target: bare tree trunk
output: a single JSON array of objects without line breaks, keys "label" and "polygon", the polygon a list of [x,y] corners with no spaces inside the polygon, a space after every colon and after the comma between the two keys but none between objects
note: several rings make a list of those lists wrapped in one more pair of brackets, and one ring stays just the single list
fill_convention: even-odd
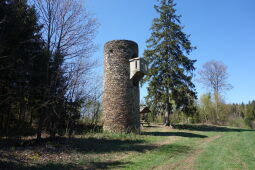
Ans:
[{"label": "bare tree trunk", "polygon": [[215,90],[214,95],[216,107],[216,123],[219,123],[220,118],[219,115],[219,105],[220,101],[219,94],[217,90]]},{"label": "bare tree trunk", "polygon": [[164,124],[165,126],[169,126],[170,125],[169,116],[169,112],[166,111],[164,117]]},{"label": "bare tree trunk", "polygon": [[170,126],[170,119],[171,109],[170,104],[168,101],[166,104],[166,111],[164,117],[164,125],[166,126]]},{"label": "bare tree trunk", "polygon": [[208,119],[206,115],[207,114],[204,114],[205,122],[208,123]]}]

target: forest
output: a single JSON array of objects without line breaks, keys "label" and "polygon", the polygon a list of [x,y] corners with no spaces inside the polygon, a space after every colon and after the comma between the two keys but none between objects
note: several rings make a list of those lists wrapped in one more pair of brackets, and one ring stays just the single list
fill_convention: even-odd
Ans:
[{"label": "forest", "polygon": [[[59,1],[35,1],[35,5],[31,6],[24,0],[17,0],[13,1],[1,1],[0,37],[1,73],[0,84],[1,88],[0,118],[1,136],[14,137],[36,133],[39,140],[43,131],[53,137],[57,134],[62,135],[67,134],[72,135],[74,129],[79,119],[89,103],[95,103],[96,94],[95,90],[98,86],[89,81],[91,72],[97,63],[91,59],[91,55],[94,49],[93,39],[97,24],[95,20],[86,13],[78,1],[67,1],[63,2]],[[41,11],[40,16],[38,11]]]}]

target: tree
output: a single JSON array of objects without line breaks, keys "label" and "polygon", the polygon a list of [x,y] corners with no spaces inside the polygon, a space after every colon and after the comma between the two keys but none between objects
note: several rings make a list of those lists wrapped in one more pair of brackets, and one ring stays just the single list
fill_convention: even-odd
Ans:
[{"label": "tree", "polygon": [[44,64],[43,45],[40,32],[41,26],[37,24],[38,19],[36,13],[35,8],[28,5],[26,0],[6,0],[0,2],[0,62],[0,103],[1,129],[5,129],[7,136],[12,128],[16,130],[12,131],[17,134],[21,129],[25,131],[27,127],[28,121],[31,127],[32,112],[39,95],[40,87],[44,82],[40,81],[41,70],[39,68]]},{"label": "tree", "polygon": [[96,29],[98,25],[96,21],[85,9],[81,0],[34,0],[34,4],[35,4],[39,12],[41,18],[40,23],[44,25],[43,30],[44,34],[43,35],[46,41],[47,45],[47,50],[50,52],[55,52],[60,50],[66,59],[78,57],[90,57],[91,53],[95,50],[95,46],[92,40],[93,40]]},{"label": "tree", "polygon": [[211,99],[211,94],[209,93],[207,94],[205,94],[200,97],[200,112],[201,116],[200,118],[203,123],[206,122],[204,123],[208,123],[208,122],[210,118],[215,118],[212,116],[213,112],[213,107]]},{"label": "tree", "polygon": [[[34,3],[39,12],[40,22],[43,26],[43,37],[46,43],[46,49],[48,57],[47,61],[46,72],[47,73],[44,97],[46,105],[41,111],[40,126],[38,126],[38,139],[43,128],[42,125],[44,123],[53,138],[63,117],[67,117],[71,122],[70,115],[77,115],[77,110],[82,103],[83,96],[81,96],[81,87],[87,86],[88,80],[81,81],[95,66],[95,62],[92,61],[90,57],[95,48],[93,41],[94,36],[97,26],[96,20],[86,11],[82,4],[82,0],[33,0]],[[74,113],[70,113],[73,109]],[[78,116],[73,116],[77,118]]]},{"label": "tree", "polygon": [[198,73],[200,77],[198,80],[201,83],[206,87],[213,91],[215,103],[216,105],[216,114],[218,121],[220,118],[220,114],[219,116],[220,108],[221,107],[219,107],[222,102],[221,93],[232,88],[232,85],[227,82],[229,75],[227,72],[227,67],[222,62],[216,61],[210,61],[206,63],[205,63],[202,68]]},{"label": "tree", "polygon": [[244,118],[247,125],[252,128],[255,128],[255,120],[254,122],[255,118],[255,101],[251,101],[253,102],[249,102],[246,106],[246,111],[245,118]]},{"label": "tree", "polygon": [[189,36],[182,32],[183,27],[180,24],[180,16],[176,15],[175,5],[173,0],[161,0],[160,4],[159,6],[155,5],[155,10],[160,14],[160,18],[155,18],[151,28],[152,32],[150,37],[147,41],[147,48],[144,52],[144,57],[149,63],[149,74],[144,78],[144,82],[148,81],[148,91],[147,100],[149,104],[155,106],[160,105],[165,110],[164,123],[166,125],[170,125],[169,116],[173,113],[174,106],[187,114],[190,114],[195,111],[194,103],[196,96],[194,89],[195,87],[192,81],[195,60],[192,60],[187,57],[193,49],[189,40]]},{"label": "tree", "polygon": [[199,82],[201,83],[206,87],[212,90],[215,96],[216,95],[220,95],[220,93],[226,90],[230,90],[232,87],[232,85],[227,82],[229,75],[227,72],[227,67],[222,62],[216,61],[210,61],[208,62],[207,62],[203,65],[201,70],[198,71],[199,77],[200,75]]},{"label": "tree", "polygon": [[[0,131],[10,136],[10,130],[16,134],[31,128],[37,128],[37,139],[41,139],[41,131],[46,130],[52,138],[57,133],[61,135],[64,131],[72,133],[69,129],[74,127],[75,123],[81,114],[81,110],[89,94],[89,82],[88,78],[96,63],[90,60],[91,54],[94,50],[94,44],[92,40],[97,25],[92,17],[84,11],[79,0],[41,0],[35,1],[36,7],[27,4],[27,0],[5,0],[0,2],[0,103]],[[37,11],[40,14],[38,19]]]}]

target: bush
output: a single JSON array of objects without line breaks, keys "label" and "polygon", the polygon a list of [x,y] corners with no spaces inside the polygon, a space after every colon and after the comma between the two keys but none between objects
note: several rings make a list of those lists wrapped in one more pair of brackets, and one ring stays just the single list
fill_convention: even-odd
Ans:
[{"label": "bush", "polygon": [[245,128],[249,128],[251,127],[247,125],[244,119],[240,117],[238,118],[234,117],[236,118],[231,117],[233,118],[229,118],[228,121],[227,125],[229,126],[236,127]]}]

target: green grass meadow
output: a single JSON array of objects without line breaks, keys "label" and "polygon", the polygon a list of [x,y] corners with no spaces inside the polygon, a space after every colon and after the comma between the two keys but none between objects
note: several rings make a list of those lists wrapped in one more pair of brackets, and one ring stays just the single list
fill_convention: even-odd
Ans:
[{"label": "green grass meadow", "polygon": [[156,125],[149,127],[144,127],[141,135],[131,134],[92,133],[76,136],[70,139],[66,138],[60,138],[54,141],[45,140],[39,144],[32,140],[28,141],[23,141],[23,145],[16,145],[8,148],[0,147],[0,169],[65,169],[128,169],[132,170],[149,169],[167,169],[221,170],[255,170],[255,131],[247,129],[239,129],[227,127],[222,127],[203,125],[176,125],[173,129],[162,126]]}]

